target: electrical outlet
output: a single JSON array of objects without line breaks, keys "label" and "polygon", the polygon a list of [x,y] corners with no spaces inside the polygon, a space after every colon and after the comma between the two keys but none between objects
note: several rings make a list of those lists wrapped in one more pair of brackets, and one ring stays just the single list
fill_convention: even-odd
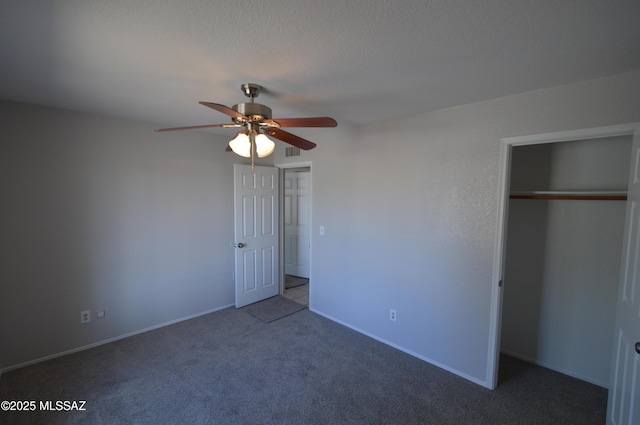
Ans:
[{"label": "electrical outlet", "polygon": [[81,319],[80,323],[83,324],[90,322],[91,318],[91,311],[89,310],[85,310],[87,311],[81,311]]},{"label": "electrical outlet", "polygon": [[106,314],[106,311],[104,310],[99,310],[98,312],[97,310],[96,317],[99,318],[104,318]]},{"label": "electrical outlet", "polygon": [[390,320],[395,322],[396,320],[397,315],[396,310],[392,309],[390,309],[389,318]]}]

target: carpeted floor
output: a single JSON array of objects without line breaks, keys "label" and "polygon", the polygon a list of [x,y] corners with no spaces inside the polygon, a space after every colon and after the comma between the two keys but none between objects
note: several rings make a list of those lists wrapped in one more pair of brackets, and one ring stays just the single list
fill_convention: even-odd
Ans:
[{"label": "carpeted floor", "polygon": [[300,304],[283,297],[284,296],[275,296],[242,308],[247,313],[261,320],[266,323],[269,323],[283,318],[306,308],[306,306]]},{"label": "carpeted floor", "polygon": [[265,323],[240,310],[230,308],[221,311],[88,350],[3,374],[0,381],[0,400],[69,401],[86,399],[85,411],[0,412],[0,424],[347,424],[554,424],[604,424],[607,390],[509,357],[502,358],[498,390],[490,391],[310,312],[306,309],[271,323]]}]

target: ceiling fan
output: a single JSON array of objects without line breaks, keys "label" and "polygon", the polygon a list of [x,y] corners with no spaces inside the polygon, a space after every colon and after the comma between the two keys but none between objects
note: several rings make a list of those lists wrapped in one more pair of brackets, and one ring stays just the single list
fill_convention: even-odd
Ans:
[{"label": "ceiling fan", "polygon": [[270,108],[262,104],[254,103],[254,98],[258,96],[262,90],[262,86],[251,83],[241,84],[241,89],[246,96],[250,98],[250,102],[237,104],[230,108],[221,104],[201,101],[200,104],[218,111],[231,117],[233,124],[214,124],[156,129],[155,132],[160,132],[221,127],[226,128],[242,128],[229,143],[226,149],[244,157],[251,157],[253,166],[254,153],[261,158],[270,155],[275,150],[275,143],[267,137],[267,135],[304,150],[311,150],[317,145],[310,141],[283,130],[282,127],[337,127],[337,122],[331,117],[285,118],[272,118],[272,112]]}]

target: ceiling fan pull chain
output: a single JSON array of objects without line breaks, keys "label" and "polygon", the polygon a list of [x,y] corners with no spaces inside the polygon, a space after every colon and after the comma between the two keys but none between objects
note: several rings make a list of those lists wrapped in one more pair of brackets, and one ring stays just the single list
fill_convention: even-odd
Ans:
[{"label": "ceiling fan pull chain", "polygon": [[251,130],[250,133],[250,141],[251,147],[250,145],[251,153],[251,170],[254,171],[255,167],[254,161],[255,149],[255,131]]}]

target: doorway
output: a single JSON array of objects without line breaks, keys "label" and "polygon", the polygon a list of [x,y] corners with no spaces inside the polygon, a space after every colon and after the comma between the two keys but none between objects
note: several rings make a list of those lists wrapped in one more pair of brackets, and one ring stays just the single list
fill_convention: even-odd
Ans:
[{"label": "doorway", "polygon": [[[506,244],[501,340],[501,352],[608,389],[613,335],[622,252],[631,142],[631,135],[552,143],[516,146],[512,150]],[[585,347],[589,347],[589,354],[585,356]]]},{"label": "doorway", "polygon": [[[487,369],[487,387],[494,389],[498,383],[498,377],[502,330],[503,302],[503,280],[505,276],[508,226],[512,168],[512,159],[513,149],[519,146],[543,144],[619,136],[636,134],[638,130],[638,124],[631,124],[589,129],[579,130],[556,133],[508,138],[501,141],[499,188],[498,226],[494,268],[494,284],[492,288],[492,301],[489,355]],[[626,230],[622,232],[626,235]]]},{"label": "doorway", "polygon": [[283,281],[282,296],[298,303],[309,306],[309,297],[311,270],[311,203],[312,187],[311,166],[283,168],[282,189],[282,235]]}]

